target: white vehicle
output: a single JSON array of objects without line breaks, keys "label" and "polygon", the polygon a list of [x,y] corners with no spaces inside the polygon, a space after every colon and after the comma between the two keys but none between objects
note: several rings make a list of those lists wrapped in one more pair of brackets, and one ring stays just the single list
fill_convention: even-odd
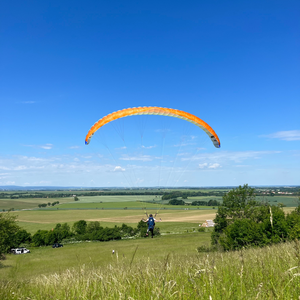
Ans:
[{"label": "white vehicle", "polygon": [[30,253],[30,250],[27,249],[23,247],[19,247],[21,248],[15,248],[11,249],[11,252],[15,254],[23,254]]}]

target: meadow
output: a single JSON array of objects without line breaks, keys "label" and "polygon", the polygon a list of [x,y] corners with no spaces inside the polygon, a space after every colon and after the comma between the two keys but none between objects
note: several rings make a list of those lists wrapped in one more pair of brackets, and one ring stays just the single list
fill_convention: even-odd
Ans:
[{"label": "meadow", "polygon": [[[286,243],[264,248],[251,249],[233,252],[216,252],[198,253],[197,247],[210,245],[210,228],[203,232],[198,232],[199,224],[208,219],[214,219],[217,210],[210,207],[190,207],[161,205],[159,197],[143,195],[136,200],[136,196],[108,196],[80,197],[80,201],[76,201],[72,198],[58,198],[61,204],[43,209],[27,209],[23,207],[35,203],[45,203],[47,199],[22,199],[19,211],[10,212],[17,216],[18,224],[32,234],[41,229],[50,230],[58,223],[68,223],[71,227],[77,220],[99,221],[102,227],[112,227],[123,223],[135,227],[140,220],[145,217],[145,206],[149,214],[158,212],[157,219],[163,220],[157,224],[162,235],[151,238],[134,238],[105,242],[80,242],[65,244],[63,248],[55,249],[51,247],[29,247],[32,253],[24,255],[16,255],[8,254],[6,260],[2,261],[0,269],[0,299],[153,299],[300,299],[300,247],[299,242]],[[278,196],[269,199],[286,204],[284,209],[287,213],[293,209],[294,197]],[[201,201],[205,197],[194,197]],[[217,197],[206,197],[212,200]],[[50,202],[55,201],[51,197]],[[111,250],[115,250],[114,256]]]},{"label": "meadow", "polygon": [[[31,254],[16,256],[10,255],[0,270],[0,299],[141,299],[299,299],[300,291],[300,246],[298,241],[269,247],[230,252],[197,253],[196,248],[209,242],[209,233],[203,233],[187,234],[163,236],[152,239],[142,239],[115,241],[100,243],[82,243],[70,245],[57,249],[42,247],[32,250]],[[112,249],[116,251],[113,256]]]}]

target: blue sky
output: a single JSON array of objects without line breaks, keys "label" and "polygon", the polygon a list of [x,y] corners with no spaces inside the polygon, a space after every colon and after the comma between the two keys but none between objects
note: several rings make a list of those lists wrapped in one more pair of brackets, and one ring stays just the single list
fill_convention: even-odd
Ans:
[{"label": "blue sky", "polygon": [[[152,186],[223,186],[244,184],[255,185],[300,185],[300,60],[299,56],[300,2],[288,1],[156,1],[149,2],[131,1],[18,1],[2,3],[0,13],[1,25],[0,146],[0,185],[71,186],[125,186],[129,187]],[[158,106],[180,109],[196,115],[212,126],[221,140],[221,148],[217,150],[197,127],[178,119],[148,116],[127,118],[104,127],[93,138],[89,146],[84,146],[84,139],[90,127],[100,118],[116,110],[137,106]]]}]

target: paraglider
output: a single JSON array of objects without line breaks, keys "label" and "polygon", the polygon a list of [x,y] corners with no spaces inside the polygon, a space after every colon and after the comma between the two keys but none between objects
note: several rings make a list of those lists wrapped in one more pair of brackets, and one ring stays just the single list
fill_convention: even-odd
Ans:
[{"label": "paraglider", "polygon": [[185,120],[194,124],[204,130],[211,140],[216,148],[220,148],[220,141],[217,135],[213,129],[205,122],[199,118],[194,115],[180,110],[168,108],[158,107],[135,107],[133,108],[129,108],[117,111],[105,116],[96,122],[91,128],[86,136],[85,140],[85,144],[88,145],[92,137],[99,128],[112,121],[125,117],[137,115],[157,115],[173,117],[179,118]]},{"label": "paraglider", "polygon": [[[150,106],[148,107],[137,107],[122,109],[107,115],[98,120],[90,129],[85,139],[85,144],[88,145],[94,135],[100,128],[109,123],[116,120],[131,116],[146,115],[154,115],[178,118],[189,122],[201,128],[208,136],[216,148],[220,148],[220,140],[218,136],[211,126],[198,117],[190,113],[180,110],[169,108]],[[168,172],[165,177],[166,181],[165,186],[170,186],[169,182],[179,182],[179,181],[186,170],[193,157],[188,160],[180,160],[184,162],[188,161],[185,167],[181,168],[181,172],[179,174],[179,178],[174,171],[174,166],[178,159],[183,142],[178,148],[177,155],[171,162],[168,168],[165,168]],[[136,175],[133,167],[131,172],[126,173],[127,167],[116,166],[113,172],[119,171],[127,181],[130,188],[134,186],[139,182],[139,178]],[[146,212],[147,220],[142,220],[148,224],[147,236],[149,231],[151,232],[151,236],[152,238],[156,219],[155,218],[163,204],[161,204],[154,217]],[[152,168],[157,171],[157,176],[152,177],[154,180],[158,179],[158,182],[157,186],[160,186],[161,170],[161,166],[164,155],[163,151],[164,147],[164,140],[163,138],[161,154],[156,156],[160,161],[157,168]],[[117,161],[109,148],[105,143],[105,137],[104,140],[104,144],[110,153],[116,164]],[[148,156],[144,156],[138,157],[133,157],[133,159],[140,159],[147,161]],[[120,135],[124,143],[123,149],[127,149],[123,136]],[[129,159],[128,156],[124,156],[120,159]],[[142,144],[141,149],[147,149]],[[175,173],[176,178],[170,178]],[[202,148],[196,148],[197,152]]]}]

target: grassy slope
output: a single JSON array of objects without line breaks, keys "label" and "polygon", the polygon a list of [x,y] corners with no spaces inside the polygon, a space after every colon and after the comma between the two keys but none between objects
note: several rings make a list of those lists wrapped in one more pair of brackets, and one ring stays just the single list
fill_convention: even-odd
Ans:
[{"label": "grassy slope", "polygon": [[188,234],[163,236],[143,239],[114,241],[106,242],[88,242],[73,244],[67,244],[62,248],[54,249],[50,246],[46,247],[30,248],[31,253],[27,255],[7,255],[7,259],[3,263],[5,268],[0,269],[0,279],[9,278],[15,280],[21,280],[24,278],[39,276],[41,274],[49,274],[55,272],[62,272],[71,267],[78,267],[84,264],[91,264],[98,267],[105,266],[117,258],[111,254],[113,249],[117,252],[120,259],[126,261],[131,260],[134,251],[138,245],[138,250],[135,257],[137,261],[144,257],[148,257],[152,260],[161,259],[168,253],[192,255],[196,253],[196,247],[205,244],[209,244],[210,240],[210,233],[201,233],[197,232]]},{"label": "grassy slope", "polygon": [[[148,299],[280,299],[298,299],[300,294],[300,243],[288,243],[265,248],[223,253],[196,253],[195,247],[207,242],[209,238],[206,233],[198,233],[175,236],[168,236],[151,239],[130,240],[104,243],[87,243],[69,246],[59,249],[42,248],[36,249],[30,254],[19,256],[10,256],[5,263],[6,267],[0,269],[0,299],[7,299]],[[116,250],[117,255],[111,255],[112,248]]]}]

